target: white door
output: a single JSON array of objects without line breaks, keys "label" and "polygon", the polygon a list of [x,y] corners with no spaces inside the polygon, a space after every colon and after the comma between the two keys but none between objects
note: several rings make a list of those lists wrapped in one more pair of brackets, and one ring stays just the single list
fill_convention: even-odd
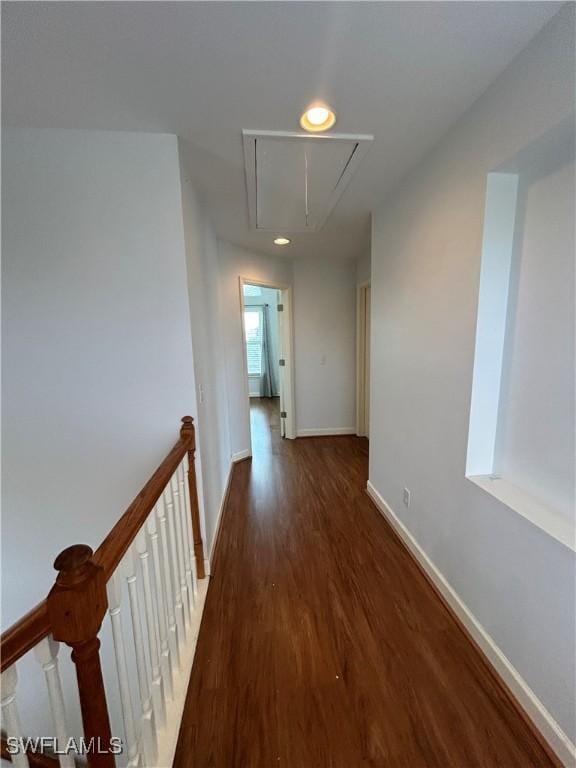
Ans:
[{"label": "white door", "polygon": [[286,364],[285,351],[286,347],[285,340],[285,331],[286,327],[285,316],[285,309],[283,301],[283,297],[284,291],[278,290],[277,295],[278,320],[279,352],[279,365],[278,369],[279,373],[280,411],[281,436],[286,438],[286,417],[282,415],[286,413],[286,402],[287,398],[286,385]]},{"label": "white door", "polygon": [[370,395],[370,368],[371,364],[370,353],[370,337],[371,293],[370,284],[362,284],[357,287],[357,328],[356,349],[357,353],[356,368],[356,413],[357,435],[369,437]]},{"label": "white door", "polygon": [[[281,413],[287,414],[281,417],[281,435],[289,439],[294,439],[296,435],[296,427],[293,358],[292,287],[276,288],[277,296],[278,324],[278,356],[279,360],[284,360],[285,365],[278,365]],[[275,286],[245,277],[239,276],[241,319],[243,332],[242,339],[244,360],[247,359],[246,352],[244,300],[244,285],[258,285],[269,288],[275,288]],[[246,400],[248,423],[250,410],[248,378],[248,368],[246,364]]]},{"label": "white door", "polygon": [[365,361],[364,382],[365,389],[364,396],[364,428],[366,437],[369,437],[369,424],[370,402],[370,318],[371,306],[371,289],[369,284],[366,288],[365,299],[365,346],[364,357]]},{"label": "white door", "polygon": [[291,290],[287,288],[278,291],[278,318],[279,340],[279,380],[281,423],[281,436],[291,439],[295,438],[294,390],[293,370],[291,364],[293,358],[292,347],[291,296]]}]

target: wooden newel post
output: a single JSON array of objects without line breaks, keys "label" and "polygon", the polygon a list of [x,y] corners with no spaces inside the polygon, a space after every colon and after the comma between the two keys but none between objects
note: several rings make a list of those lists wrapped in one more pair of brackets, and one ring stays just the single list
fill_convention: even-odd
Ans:
[{"label": "wooden newel post", "polygon": [[88,767],[93,768],[115,768],[115,757],[110,751],[111,730],[100,661],[98,633],[107,609],[107,594],[103,569],[92,561],[92,549],[86,545],[74,545],[62,551],[55,560],[54,567],[59,573],[47,599],[48,613],[54,639],[65,643],[72,648],[72,658],[76,669],[85,740],[89,742],[93,738],[93,745],[87,757]]},{"label": "wooden newel post", "polygon": [[201,533],[200,519],[196,479],[195,468],[195,429],[192,416],[186,416],[182,418],[182,426],[180,432],[181,438],[189,440],[188,457],[188,478],[194,548],[197,571],[197,577],[200,579],[205,578],[205,573],[203,543]]}]

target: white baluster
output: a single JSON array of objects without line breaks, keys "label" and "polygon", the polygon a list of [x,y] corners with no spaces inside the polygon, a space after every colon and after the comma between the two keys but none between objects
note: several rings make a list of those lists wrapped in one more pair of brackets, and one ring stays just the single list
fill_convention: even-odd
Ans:
[{"label": "white baluster", "polygon": [[178,632],[175,614],[175,600],[172,575],[171,574],[169,551],[169,540],[166,513],[166,509],[167,503],[164,494],[159,500],[156,507],[161,551],[163,581],[165,596],[165,605],[168,627],[168,638],[171,660],[177,670],[181,668],[180,657]]},{"label": "white baluster", "polygon": [[188,478],[189,466],[188,456],[186,455],[183,462],[182,468],[184,480],[184,496],[186,504],[187,541],[193,581],[194,606],[198,593],[198,582],[196,558],[194,548],[194,543],[192,526],[191,503]]},{"label": "white baluster", "polygon": [[125,746],[128,760],[126,768],[132,768],[141,765],[141,757],[139,751],[138,739],[135,726],[125,648],[121,614],[121,583],[117,572],[112,575],[107,585],[109,612],[111,622],[121,704],[123,722],[126,742]]},{"label": "white baluster", "polygon": [[146,524],[151,546],[155,580],[155,599],[159,636],[160,665],[165,694],[168,699],[173,700],[173,682],[171,660],[168,639],[168,623],[162,579],[162,565],[160,555],[159,538],[157,528],[157,513],[154,509],[149,516]]},{"label": "white baluster", "polygon": [[137,672],[139,684],[141,707],[142,739],[146,766],[153,766],[156,760],[157,752],[155,721],[150,691],[148,682],[149,678],[144,646],[144,641],[137,586],[137,578],[133,552],[131,547],[127,552],[124,561],[124,565],[127,578],[136,660]]},{"label": "white baluster", "polygon": [[[21,739],[23,734],[16,699],[16,690],[18,678],[17,673],[16,666],[13,665],[0,674],[0,684],[2,695],[0,702],[2,717],[2,725],[7,737]],[[11,755],[12,762],[15,768],[29,768],[29,762],[26,754],[21,751],[16,754]]]},{"label": "white baluster", "polygon": [[176,538],[178,566],[178,570],[180,581],[180,590],[184,613],[184,617],[186,630],[190,628],[191,620],[190,605],[188,597],[188,592],[184,556],[184,543],[182,535],[182,504],[183,500],[180,495],[180,491],[178,477],[178,470],[176,470],[173,475],[170,482],[174,506],[174,519]]},{"label": "white baluster", "polygon": [[152,585],[150,570],[149,555],[147,545],[145,526],[142,527],[136,536],[135,543],[139,556],[143,582],[145,609],[147,628],[149,656],[151,668],[151,689],[154,711],[155,711],[157,727],[164,728],[166,724],[166,714],[163,683],[160,669],[159,644],[158,618],[153,606]]},{"label": "white baluster", "polygon": [[[34,653],[43,670],[47,686],[54,729],[54,734],[57,739],[58,750],[64,749],[69,736],[66,722],[65,709],[57,656],[60,644],[50,636],[43,639],[34,649]],[[58,754],[59,763],[62,768],[75,768],[75,761],[71,754]]]},{"label": "white baluster", "polygon": [[174,520],[175,516],[174,506],[171,486],[170,482],[165,490],[165,509],[168,526],[170,549],[170,560],[174,603],[174,610],[180,654],[184,646],[186,636],[184,624],[184,617],[181,590],[177,551],[175,524]]},{"label": "white baluster", "polygon": [[181,520],[182,536],[186,581],[190,612],[194,611],[195,607],[194,574],[193,576],[192,563],[189,542],[189,528],[188,524],[189,512],[188,495],[186,492],[187,480],[183,460],[179,466],[177,471],[178,481],[180,489],[180,498]]}]

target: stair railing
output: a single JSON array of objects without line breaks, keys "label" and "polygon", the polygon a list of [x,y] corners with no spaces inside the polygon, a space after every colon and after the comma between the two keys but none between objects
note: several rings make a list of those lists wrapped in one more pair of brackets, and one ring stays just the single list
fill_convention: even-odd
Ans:
[{"label": "stair railing", "polygon": [[[74,545],[61,552],[53,563],[58,575],[46,599],[1,635],[1,669],[2,757],[9,757],[17,768],[46,764],[45,757],[20,748],[17,752],[13,744],[22,744],[25,731],[19,714],[17,691],[17,662],[32,650],[44,673],[50,705],[57,758],[62,768],[74,768],[76,755],[65,750],[70,743],[63,691],[58,665],[58,653],[61,642],[69,646],[76,671],[87,765],[91,768],[115,768],[115,754],[122,754],[123,766],[160,766],[168,728],[174,729],[175,690],[190,673],[199,622],[198,583],[205,573],[195,470],[195,430],[192,417],[183,417],[178,441],[95,552],[85,544]],[[113,675],[119,696],[122,724],[112,728],[103,676],[99,634],[108,613],[113,641]],[[128,603],[131,633],[124,628],[124,603]]]}]

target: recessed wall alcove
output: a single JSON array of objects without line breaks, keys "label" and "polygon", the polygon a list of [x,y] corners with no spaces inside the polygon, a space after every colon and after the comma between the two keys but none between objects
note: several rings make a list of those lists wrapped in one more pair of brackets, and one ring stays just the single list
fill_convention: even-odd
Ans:
[{"label": "recessed wall alcove", "polygon": [[573,114],[490,173],[487,182],[466,477],[567,546],[575,550],[574,499],[574,249],[574,150],[575,140]]}]

